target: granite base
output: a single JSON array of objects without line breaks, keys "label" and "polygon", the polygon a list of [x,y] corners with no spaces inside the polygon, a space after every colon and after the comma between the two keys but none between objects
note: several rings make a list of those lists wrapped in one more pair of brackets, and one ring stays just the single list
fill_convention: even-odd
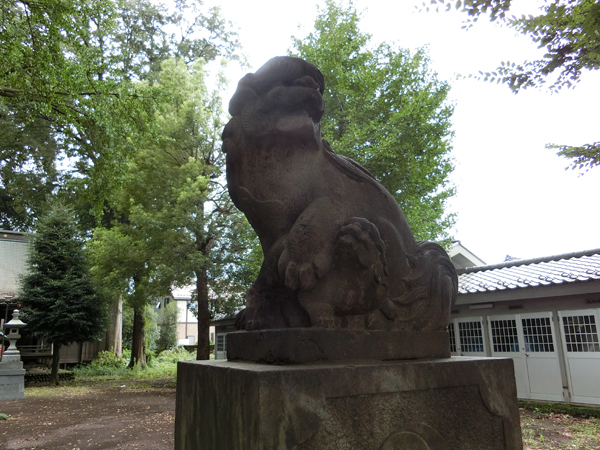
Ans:
[{"label": "granite base", "polygon": [[14,361],[5,356],[2,362],[0,362],[0,400],[11,400],[24,398],[24,376],[26,371],[23,368],[23,364],[18,357]]},{"label": "granite base", "polygon": [[358,450],[429,449],[433,450],[522,449],[520,427],[513,368],[511,359],[454,357],[452,358],[369,363],[365,361],[292,365],[271,365],[246,362],[215,361],[181,362],[178,367],[175,431],[175,450],[281,450]]},{"label": "granite base", "polygon": [[306,363],[322,361],[366,360],[381,361],[432,358],[446,358],[450,356],[448,331],[394,331],[303,328],[283,329],[248,331],[238,331],[227,334],[227,359],[231,361],[239,360],[272,363]]}]

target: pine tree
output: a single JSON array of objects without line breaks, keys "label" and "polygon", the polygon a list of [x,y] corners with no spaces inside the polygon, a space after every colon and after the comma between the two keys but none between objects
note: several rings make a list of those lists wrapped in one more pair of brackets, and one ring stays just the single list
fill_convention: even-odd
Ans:
[{"label": "pine tree", "polygon": [[82,342],[99,339],[104,331],[105,306],[92,282],[82,240],[77,229],[73,211],[64,205],[58,204],[51,206],[47,214],[39,220],[32,242],[28,263],[28,273],[22,280],[20,296],[24,304],[25,321],[33,337],[42,337],[54,345],[53,354],[51,382],[58,384],[59,351],[61,346],[77,342]]}]

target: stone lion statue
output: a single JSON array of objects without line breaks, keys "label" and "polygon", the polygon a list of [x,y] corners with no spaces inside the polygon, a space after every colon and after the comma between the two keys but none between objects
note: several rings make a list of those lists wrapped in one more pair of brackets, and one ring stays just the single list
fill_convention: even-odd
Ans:
[{"label": "stone lion statue", "polygon": [[334,153],[328,142],[322,139],[320,120],[324,111],[324,77],[315,65],[297,58],[276,56],[255,72],[242,77],[229,105],[230,119],[223,132],[223,148],[226,155],[228,189],[235,205],[243,212],[258,235],[264,254],[264,261],[258,277],[248,292],[246,309],[238,316],[238,327],[247,330],[299,327],[342,328],[376,330],[438,331],[447,328],[451,307],[457,297],[457,279],[456,272],[444,249],[433,242],[416,242],[399,205],[365,168],[349,158]]}]

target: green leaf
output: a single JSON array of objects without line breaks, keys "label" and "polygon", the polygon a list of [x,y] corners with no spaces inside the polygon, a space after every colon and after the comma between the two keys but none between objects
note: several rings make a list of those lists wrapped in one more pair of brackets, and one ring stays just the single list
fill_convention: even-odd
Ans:
[{"label": "green leaf", "polygon": [[360,14],[351,6],[345,8],[330,0],[316,18],[314,28],[305,38],[296,41],[292,55],[311,61],[319,67],[325,78],[325,112],[321,122],[323,135],[335,151],[351,158],[363,165],[390,191],[403,210],[414,234],[420,239],[441,240],[447,238],[454,219],[445,210],[447,200],[455,194],[449,179],[453,166],[450,156],[452,106],[446,101],[450,85],[436,78],[425,49],[418,49],[415,53],[388,43],[373,45],[371,37],[360,30]]}]

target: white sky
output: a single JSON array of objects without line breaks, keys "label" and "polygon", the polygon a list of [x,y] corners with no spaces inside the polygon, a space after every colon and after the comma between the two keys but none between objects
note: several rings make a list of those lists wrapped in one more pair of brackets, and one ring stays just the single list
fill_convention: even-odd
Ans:
[{"label": "white sky", "polygon": [[[546,143],[579,145],[600,140],[599,114],[600,72],[586,73],[577,88],[552,95],[541,91],[523,91],[515,96],[506,86],[467,79],[456,79],[456,74],[466,75],[495,69],[501,60],[519,62],[533,59],[541,53],[530,40],[509,29],[481,20],[469,32],[460,28],[464,15],[456,13],[418,13],[415,9],[423,0],[355,0],[356,9],[363,12],[361,29],[373,35],[372,44],[395,41],[400,47],[413,49],[428,44],[433,69],[452,85],[451,100],[455,103],[453,152],[456,168],[451,177],[459,192],[450,204],[450,210],[458,215],[453,236],[488,264],[502,262],[506,255],[525,258],[539,257],[600,247],[600,167],[581,176],[572,171],[565,171],[566,161],[545,148]],[[212,0],[220,5],[224,17],[239,26],[239,34],[253,72],[273,56],[284,55],[291,46],[291,36],[303,37],[312,30],[319,0],[313,3],[284,0]],[[227,104],[243,72],[232,66],[227,75],[231,79],[230,92],[224,95]],[[538,2],[532,0],[521,0],[514,3],[532,9]]]}]

